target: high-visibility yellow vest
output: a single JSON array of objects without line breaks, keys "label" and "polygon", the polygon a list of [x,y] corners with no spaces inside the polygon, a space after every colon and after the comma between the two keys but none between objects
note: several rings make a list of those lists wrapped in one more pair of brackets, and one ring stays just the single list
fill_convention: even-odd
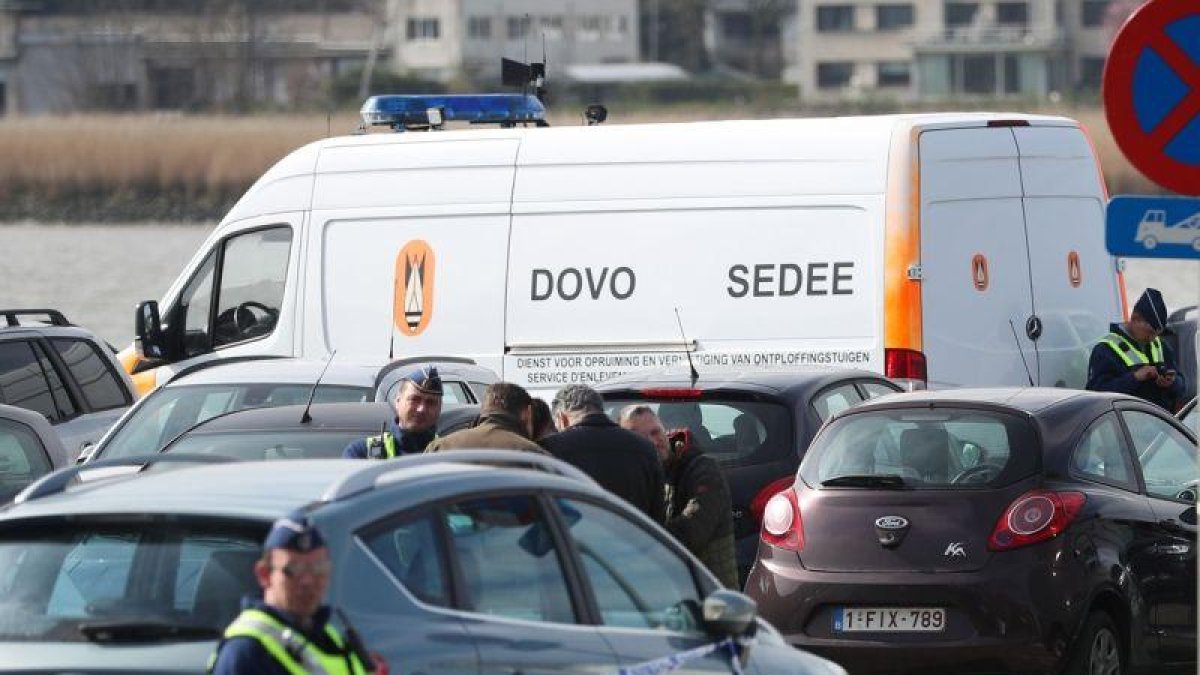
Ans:
[{"label": "high-visibility yellow vest", "polygon": [[[283,667],[293,675],[366,675],[368,670],[357,656],[345,647],[345,641],[337,630],[327,623],[325,632],[339,649],[337,653],[328,653],[266,612],[256,609],[246,609],[229,625],[224,634],[224,638],[247,637],[254,639]],[[215,664],[216,656],[215,652],[209,663],[210,672]]]},{"label": "high-visibility yellow vest", "polygon": [[366,438],[366,457],[371,459],[371,448],[382,443],[384,450],[384,459],[392,459],[397,455],[395,439],[389,431],[382,434]]},{"label": "high-visibility yellow vest", "polygon": [[1128,368],[1163,363],[1163,349],[1161,339],[1157,337],[1150,342],[1150,355],[1148,356],[1135,345],[1119,333],[1111,332],[1102,341],[1112,349]]}]

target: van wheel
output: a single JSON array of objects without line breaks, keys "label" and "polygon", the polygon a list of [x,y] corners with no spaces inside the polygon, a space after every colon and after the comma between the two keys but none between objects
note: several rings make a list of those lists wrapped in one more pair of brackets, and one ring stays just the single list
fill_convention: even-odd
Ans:
[{"label": "van wheel", "polygon": [[1089,616],[1073,649],[1072,657],[1063,675],[1123,675],[1125,671],[1120,634],[1110,617],[1102,611],[1096,611]]},{"label": "van wheel", "polygon": [[1143,246],[1149,250],[1154,249],[1157,245],[1157,239],[1151,236],[1147,237],[1143,240]]}]

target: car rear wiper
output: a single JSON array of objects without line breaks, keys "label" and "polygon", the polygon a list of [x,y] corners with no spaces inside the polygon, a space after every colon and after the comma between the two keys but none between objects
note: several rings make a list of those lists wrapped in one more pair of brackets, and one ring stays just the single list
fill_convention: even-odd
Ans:
[{"label": "car rear wiper", "polygon": [[883,475],[845,475],[832,478],[822,482],[821,487],[857,487],[880,488],[900,488],[905,486],[905,481],[901,476],[893,474]]},{"label": "car rear wiper", "polygon": [[159,621],[135,620],[117,620],[102,622],[93,622],[80,625],[78,629],[89,641],[99,643],[136,643],[175,640],[204,640],[220,638],[222,630],[210,626],[181,624]]}]

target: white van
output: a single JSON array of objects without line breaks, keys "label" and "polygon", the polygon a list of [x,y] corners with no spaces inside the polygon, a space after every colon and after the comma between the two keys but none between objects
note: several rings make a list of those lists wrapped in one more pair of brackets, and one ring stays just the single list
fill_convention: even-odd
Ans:
[{"label": "white van", "polygon": [[265,173],[227,215],[160,301],[140,306],[137,335],[150,360],[123,353],[143,390],[196,360],[259,353],[322,358],[336,348],[339,359],[432,355],[466,356],[533,390],[552,390],[573,382],[596,383],[631,370],[677,363],[688,348],[697,367],[784,368],[800,364],[859,365],[920,386],[1035,384],[1082,387],[1091,343],[1124,315],[1124,283],[1104,244],[1105,191],[1092,147],[1077,121],[1054,117],[983,114],[926,114],[872,117],[390,133],[331,138],[299,148]]}]

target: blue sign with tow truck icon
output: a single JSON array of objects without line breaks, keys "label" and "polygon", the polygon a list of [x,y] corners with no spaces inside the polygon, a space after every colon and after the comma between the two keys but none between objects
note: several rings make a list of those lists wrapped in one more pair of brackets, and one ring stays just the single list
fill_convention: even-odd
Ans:
[{"label": "blue sign with tow truck icon", "polygon": [[1106,220],[1106,247],[1110,254],[1128,257],[1190,259],[1200,260],[1200,199],[1179,197],[1123,196],[1113,197],[1108,204]]}]

